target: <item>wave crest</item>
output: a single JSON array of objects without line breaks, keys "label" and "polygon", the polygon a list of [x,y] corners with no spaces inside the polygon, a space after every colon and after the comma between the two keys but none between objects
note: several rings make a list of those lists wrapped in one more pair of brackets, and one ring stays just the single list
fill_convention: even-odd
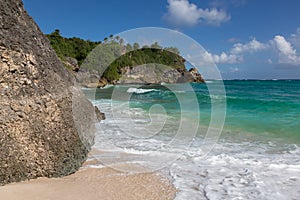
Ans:
[{"label": "wave crest", "polygon": [[159,91],[155,89],[149,89],[135,88],[129,88],[127,91],[127,93],[133,93],[140,94],[147,93],[155,91]]}]

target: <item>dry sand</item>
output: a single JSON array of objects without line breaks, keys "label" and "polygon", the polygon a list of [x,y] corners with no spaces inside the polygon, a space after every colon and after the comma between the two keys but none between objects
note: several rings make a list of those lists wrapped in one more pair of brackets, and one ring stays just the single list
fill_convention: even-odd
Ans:
[{"label": "dry sand", "polygon": [[[134,173],[132,174],[118,171],[111,168],[106,167],[104,168],[91,168],[83,169],[69,176],[61,178],[41,178],[19,183],[15,183],[0,187],[0,199],[7,200],[86,200],[147,200],[163,200],[174,199],[176,192],[175,188],[170,183],[167,179],[155,173],[139,173],[141,174]],[[135,166],[129,165],[126,167],[137,167]]]}]

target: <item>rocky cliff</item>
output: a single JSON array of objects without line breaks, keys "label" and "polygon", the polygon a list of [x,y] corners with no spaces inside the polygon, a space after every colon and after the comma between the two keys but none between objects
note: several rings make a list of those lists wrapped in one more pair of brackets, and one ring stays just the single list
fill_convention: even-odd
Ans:
[{"label": "rocky cliff", "polygon": [[64,176],[77,170],[85,160],[88,152],[93,142],[93,131],[95,119],[94,108],[81,92],[74,87],[74,80],[58,59],[44,35],[24,9],[21,0],[0,0],[0,124],[0,184],[34,178],[43,176],[48,177]]},{"label": "rocky cliff", "polygon": [[[145,84],[174,83],[197,82],[205,82],[201,75],[196,68],[192,68],[192,69],[188,71],[184,69],[180,68],[176,69],[164,65],[156,64],[147,64],[139,66],[131,67],[127,67],[123,68],[123,72],[122,75],[116,84]],[[100,80],[99,85],[104,81]]]}]

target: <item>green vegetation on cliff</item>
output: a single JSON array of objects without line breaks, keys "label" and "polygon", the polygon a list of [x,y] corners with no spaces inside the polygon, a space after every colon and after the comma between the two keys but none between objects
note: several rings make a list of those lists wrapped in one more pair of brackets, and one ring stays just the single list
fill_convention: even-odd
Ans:
[{"label": "green vegetation on cliff", "polygon": [[186,69],[184,64],[185,60],[180,56],[177,54],[170,51],[164,50],[166,49],[148,48],[141,48],[143,49],[139,49],[128,52],[112,62],[109,67],[104,71],[103,76],[105,78],[110,82],[114,80],[118,80],[120,77],[121,72],[123,67],[131,67],[152,63],[157,63],[178,69],[178,68],[182,69]]},{"label": "green vegetation on cliff", "polygon": [[101,43],[102,42],[94,42],[87,40],[83,40],[79,38],[75,37],[69,38],[62,37],[59,30],[58,29],[56,30],[50,34],[46,35],[50,41],[51,44],[56,53],[60,59],[64,60],[64,58],[69,57],[75,58],[78,62],[80,66],[84,60],[87,56],[97,45]]},{"label": "green vegetation on cliff", "polygon": [[179,50],[174,47],[169,47],[163,48],[156,42],[149,46],[145,45],[140,48],[140,44],[136,43],[132,44],[124,44],[124,40],[118,36],[115,37],[111,35],[105,38],[103,42],[95,42],[83,40],[75,37],[71,38],[65,38],[61,36],[59,30],[56,30],[52,33],[47,35],[53,48],[59,57],[63,60],[68,57],[75,58],[84,70],[92,71],[111,82],[120,78],[123,67],[132,67],[150,63],[156,63],[166,65],[178,69],[185,69],[184,60],[179,54]]}]

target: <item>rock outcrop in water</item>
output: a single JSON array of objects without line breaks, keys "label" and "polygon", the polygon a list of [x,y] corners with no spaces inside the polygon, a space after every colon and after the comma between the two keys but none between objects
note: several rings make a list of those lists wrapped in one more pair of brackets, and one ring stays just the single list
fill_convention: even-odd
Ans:
[{"label": "rock outcrop in water", "polygon": [[[4,184],[39,177],[55,177],[67,175],[76,171],[85,160],[88,152],[93,142],[93,131],[95,119],[94,108],[81,92],[74,87],[74,79],[63,66],[52,49],[47,39],[24,9],[21,0],[0,0],[0,124],[0,184]],[[97,116],[102,116],[97,110]]]},{"label": "rock outcrop in water", "polygon": [[156,64],[146,64],[144,65],[132,67],[125,67],[121,77],[120,78],[117,83],[118,84],[146,84],[175,83],[198,82],[204,82],[204,80],[201,75],[196,68],[193,68],[188,71],[185,69],[180,68],[176,69],[167,66]]}]

